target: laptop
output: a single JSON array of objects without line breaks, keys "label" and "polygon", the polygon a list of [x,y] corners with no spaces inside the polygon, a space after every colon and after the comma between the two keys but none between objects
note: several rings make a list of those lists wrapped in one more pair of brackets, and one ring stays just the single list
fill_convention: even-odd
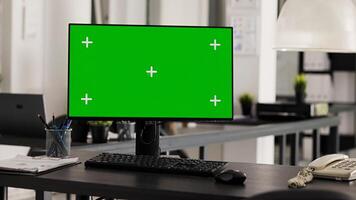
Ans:
[{"label": "laptop", "polygon": [[43,99],[43,95],[37,94],[16,94],[0,93],[0,134],[2,138],[11,137],[15,136],[16,137],[20,136],[26,138],[45,138],[45,131],[43,125],[38,118],[37,115],[40,114],[45,118],[44,106]]}]

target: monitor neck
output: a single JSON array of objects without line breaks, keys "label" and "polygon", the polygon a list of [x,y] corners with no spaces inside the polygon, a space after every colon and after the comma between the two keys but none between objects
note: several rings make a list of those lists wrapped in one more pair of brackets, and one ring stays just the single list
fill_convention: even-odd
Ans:
[{"label": "monitor neck", "polygon": [[135,129],[136,135],[136,155],[148,155],[159,156],[160,154],[159,142],[160,128],[159,123],[156,121],[136,121]]}]

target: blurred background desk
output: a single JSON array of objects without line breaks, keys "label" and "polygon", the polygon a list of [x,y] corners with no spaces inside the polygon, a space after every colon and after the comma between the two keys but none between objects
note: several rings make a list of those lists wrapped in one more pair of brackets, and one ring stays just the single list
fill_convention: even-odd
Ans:
[{"label": "blurred background desk", "polygon": [[[286,138],[288,135],[291,139],[291,148],[290,165],[296,165],[299,158],[299,137],[300,133],[306,130],[313,130],[313,153],[314,157],[319,157],[320,153],[320,137],[319,128],[330,127],[329,141],[330,153],[335,153],[339,151],[339,138],[337,128],[339,121],[339,117],[335,116],[328,117],[309,119],[291,122],[275,123],[268,123],[261,125],[242,125],[238,123],[234,125],[214,124],[199,124],[194,128],[184,128],[178,129],[178,134],[171,136],[164,136],[160,138],[160,147],[162,152],[182,149],[192,147],[200,147],[199,158],[204,159],[204,146],[211,144],[228,142],[273,135],[278,137],[281,142],[279,144],[279,164],[285,164],[285,156]],[[135,140],[128,140],[130,141],[113,142],[102,144],[92,144],[73,147],[73,149],[100,152],[123,153],[135,153]]]}]

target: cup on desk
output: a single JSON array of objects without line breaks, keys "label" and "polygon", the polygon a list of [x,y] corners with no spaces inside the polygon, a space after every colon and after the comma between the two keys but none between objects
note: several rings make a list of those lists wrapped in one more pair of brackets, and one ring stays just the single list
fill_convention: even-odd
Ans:
[{"label": "cup on desk", "polygon": [[63,158],[67,157],[70,155],[71,141],[71,133],[72,129],[45,129],[46,131],[46,156],[50,157],[54,157]]}]

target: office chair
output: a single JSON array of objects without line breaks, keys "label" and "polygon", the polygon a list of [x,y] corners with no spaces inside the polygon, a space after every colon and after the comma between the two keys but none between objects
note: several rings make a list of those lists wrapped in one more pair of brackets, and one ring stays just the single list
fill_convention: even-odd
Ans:
[{"label": "office chair", "polygon": [[342,193],[337,192],[333,191],[321,190],[310,190],[298,189],[296,190],[286,190],[269,192],[251,197],[249,200],[316,200],[314,199],[323,200],[352,200],[353,198]]}]

